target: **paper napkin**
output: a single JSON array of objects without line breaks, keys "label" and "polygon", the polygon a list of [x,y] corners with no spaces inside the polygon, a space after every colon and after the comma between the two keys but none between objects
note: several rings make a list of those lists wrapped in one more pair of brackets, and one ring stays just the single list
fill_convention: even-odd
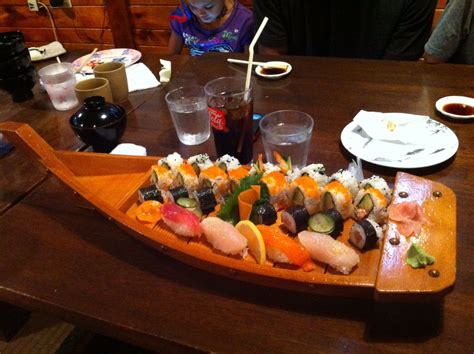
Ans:
[{"label": "paper napkin", "polygon": [[145,64],[141,63],[137,63],[126,68],[127,79],[129,90],[129,92],[132,92],[156,87],[160,85],[160,83],[155,76],[151,71]]},{"label": "paper napkin", "polygon": [[116,146],[110,153],[111,154],[123,155],[142,156],[146,156],[147,152],[145,147],[134,144],[128,143],[124,143]]},{"label": "paper napkin", "polygon": [[365,132],[370,138],[377,140],[381,140],[406,144],[419,145],[422,140],[429,138],[430,132],[425,129],[428,116],[417,115],[404,113],[390,113],[370,112],[361,110],[353,119]]},{"label": "paper napkin", "polygon": [[171,61],[160,59],[160,62],[162,66],[162,68],[159,73],[161,83],[166,83],[170,81],[171,75]]}]

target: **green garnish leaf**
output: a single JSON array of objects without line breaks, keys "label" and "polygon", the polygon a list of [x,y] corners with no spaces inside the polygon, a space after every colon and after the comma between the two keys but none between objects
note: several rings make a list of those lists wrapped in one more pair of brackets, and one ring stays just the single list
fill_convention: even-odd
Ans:
[{"label": "green garnish leaf", "polygon": [[234,225],[240,221],[238,203],[238,195],[242,192],[251,188],[252,185],[258,185],[263,174],[256,174],[258,175],[248,176],[241,179],[239,187],[231,194],[227,197],[226,197],[224,202],[221,206],[221,208],[217,214],[219,218]]},{"label": "green garnish leaf", "polygon": [[418,268],[425,267],[425,266],[433,264],[435,262],[435,258],[427,253],[418,245],[414,243],[410,246],[410,247],[407,252],[407,263],[413,268]]}]

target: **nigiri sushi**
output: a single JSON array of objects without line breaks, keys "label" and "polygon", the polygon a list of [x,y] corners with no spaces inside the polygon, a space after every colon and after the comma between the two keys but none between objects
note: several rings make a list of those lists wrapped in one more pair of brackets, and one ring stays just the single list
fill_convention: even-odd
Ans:
[{"label": "nigiri sushi", "polygon": [[314,269],[314,264],[311,260],[310,254],[308,252],[303,246],[282,232],[279,228],[265,225],[257,225],[258,230],[261,232],[265,245],[267,258],[275,262],[292,264],[303,268],[303,270],[308,271]]},{"label": "nigiri sushi", "polygon": [[299,233],[297,238],[309,253],[312,259],[328,264],[343,274],[349,274],[352,270],[360,261],[360,257],[353,249],[325,234],[307,231],[303,231]]},{"label": "nigiri sushi", "polygon": [[247,239],[241,234],[237,230],[233,225],[222,220],[216,217],[206,217],[201,223],[201,227],[205,236],[207,241],[216,249],[226,254],[235,255],[240,254],[244,255],[247,245]]},{"label": "nigiri sushi", "polygon": [[176,203],[167,202],[161,206],[161,216],[164,221],[168,227],[172,229],[178,235],[190,238],[200,236],[202,232],[201,231],[200,220],[198,216],[191,212],[175,204]]}]

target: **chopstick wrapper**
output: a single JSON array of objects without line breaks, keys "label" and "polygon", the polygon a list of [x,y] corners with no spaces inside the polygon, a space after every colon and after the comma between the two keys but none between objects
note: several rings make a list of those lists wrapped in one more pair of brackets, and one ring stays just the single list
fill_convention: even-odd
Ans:
[{"label": "chopstick wrapper", "polygon": [[362,110],[352,120],[363,130],[359,135],[366,153],[374,159],[400,159],[400,155],[408,158],[411,156],[429,154],[439,148],[439,142],[436,138],[436,127],[430,127],[433,121],[427,116],[418,115],[403,113],[392,113],[370,112]]},{"label": "chopstick wrapper", "polygon": [[141,63],[137,63],[126,68],[127,79],[129,90],[129,92],[132,92],[156,87],[160,85],[160,83],[155,76],[151,71],[145,64]]}]

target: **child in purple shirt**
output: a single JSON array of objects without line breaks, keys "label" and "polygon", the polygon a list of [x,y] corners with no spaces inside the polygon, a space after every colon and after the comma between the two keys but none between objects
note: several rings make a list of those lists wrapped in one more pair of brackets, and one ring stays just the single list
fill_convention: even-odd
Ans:
[{"label": "child in purple shirt", "polygon": [[238,2],[238,0],[188,0],[187,5],[183,4],[172,13],[170,17],[171,34],[168,47],[169,54],[180,54],[184,45],[190,49],[190,54],[194,56],[209,52],[243,52],[246,46],[250,45],[253,35],[253,21],[252,12]]}]

